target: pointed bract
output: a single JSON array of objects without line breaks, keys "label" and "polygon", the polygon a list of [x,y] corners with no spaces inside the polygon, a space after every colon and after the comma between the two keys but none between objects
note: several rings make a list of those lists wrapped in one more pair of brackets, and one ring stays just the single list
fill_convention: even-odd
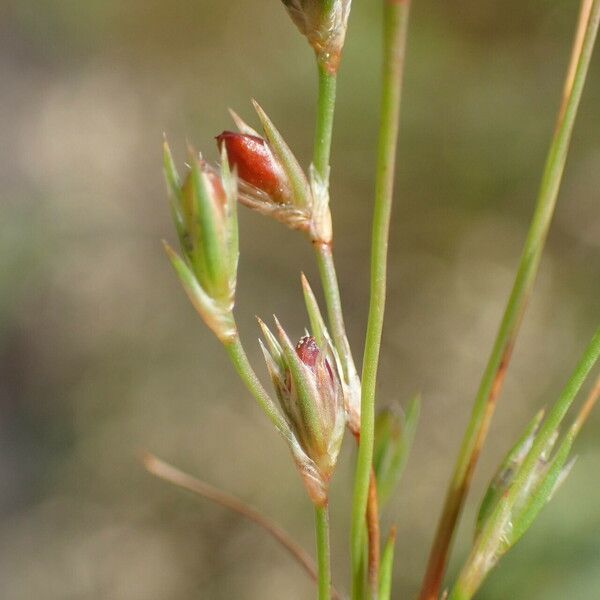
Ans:
[{"label": "pointed bract", "polygon": [[191,269],[179,255],[171,248],[167,242],[163,241],[164,248],[171,263],[182,284],[182,285],[192,304],[208,326],[222,342],[226,342],[232,339],[236,334],[236,328],[231,311],[222,307],[212,298],[207,294],[198,281]]}]

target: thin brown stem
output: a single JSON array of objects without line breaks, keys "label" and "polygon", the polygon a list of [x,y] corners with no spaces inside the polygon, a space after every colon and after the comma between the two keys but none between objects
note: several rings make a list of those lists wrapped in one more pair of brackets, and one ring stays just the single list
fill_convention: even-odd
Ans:
[{"label": "thin brown stem", "polygon": [[380,550],[380,534],[379,515],[377,491],[375,472],[372,467],[370,475],[369,488],[367,507],[367,521],[368,543],[368,578],[369,586],[372,598],[376,598],[378,593],[379,586]]},{"label": "thin brown stem", "polygon": [[576,436],[589,416],[597,401],[600,396],[600,376],[599,376],[579,412],[571,428],[573,435]]},{"label": "thin brown stem", "polygon": [[572,92],[578,65],[585,37],[586,30],[591,14],[593,0],[582,0],[575,37],[573,44],[567,75],[563,90],[562,99],[557,122],[557,127],[560,126],[567,106],[568,100]]},{"label": "thin brown stem", "polygon": [[[315,563],[308,553],[293,540],[289,534],[258,511],[238,498],[214,487],[209,484],[189,475],[149,453],[145,453],[142,458],[143,465],[147,471],[161,479],[202,497],[238,514],[259,526],[280,544],[315,582],[317,581],[317,573]],[[341,596],[332,588],[332,599],[341,600]]]}]

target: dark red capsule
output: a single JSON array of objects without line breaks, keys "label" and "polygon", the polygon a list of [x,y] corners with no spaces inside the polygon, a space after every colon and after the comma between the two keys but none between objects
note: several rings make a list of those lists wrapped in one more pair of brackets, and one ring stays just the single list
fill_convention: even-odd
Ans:
[{"label": "dark red capsule", "polygon": [[315,367],[320,350],[313,336],[305,336],[296,344],[296,352],[301,361],[307,366],[311,368]]},{"label": "dark red capsule", "polygon": [[288,201],[289,194],[287,180],[282,169],[275,159],[266,141],[261,137],[229,131],[225,131],[216,137],[219,149],[225,146],[230,164],[236,168],[238,176],[242,180],[267,194],[272,200],[278,203],[284,203]]}]

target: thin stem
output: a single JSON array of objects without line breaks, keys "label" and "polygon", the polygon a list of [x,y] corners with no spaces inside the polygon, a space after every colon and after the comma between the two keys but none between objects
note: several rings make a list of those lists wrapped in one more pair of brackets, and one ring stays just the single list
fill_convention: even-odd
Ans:
[{"label": "thin stem", "polygon": [[362,528],[364,523],[368,497],[369,482],[373,451],[375,389],[385,305],[387,252],[392,201],[403,70],[410,0],[386,0],[384,7],[384,55],[381,109],[372,236],[370,304],[363,362],[361,402],[361,428],[354,489],[351,532],[352,538],[351,549],[353,581],[353,598],[357,598],[358,590],[356,589],[361,567]]},{"label": "thin stem", "polygon": [[368,551],[368,563],[367,568],[369,588],[372,598],[377,598],[379,583],[378,583],[380,563],[380,537],[379,514],[376,479],[374,470],[371,468],[368,494],[367,511]]},{"label": "thin stem", "polygon": [[337,83],[336,74],[328,72],[324,66],[317,61],[318,71],[318,93],[315,135],[313,153],[313,165],[321,177],[324,181],[328,180],[330,156],[334,117],[336,94],[336,85]]},{"label": "thin stem", "polygon": [[[349,369],[355,370],[346,333],[339,289],[331,245],[327,243],[316,242],[314,246],[315,254],[325,298],[329,323],[334,343],[342,360],[342,365],[347,382],[350,377]],[[329,186],[329,168],[335,106],[337,78],[335,73],[331,73],[321,64],[317,60],[318,72],[318,90],[316,116],[315,136],[313,154],[313,164],[320,177]]]},{"label": "thin stem", "polygon": [[571,428],[572,435],[576,437],[586,421],[600,396],[600,376],[598,376],[594,385],[581,408]]},{"label": "thin stem", "polygon": [[330,244],[317,243],[313,244],[327,309],[328,320],[335,346],[341,359],[343,372],[346,381],[350,382],[351,375],[350,370],[355,371],[350,347],[346,333],[339,288],[331,246]]},{"label": "thin stem", "polygon": [[590,60],[600,17],[600,0],[594,0],[591,10],[587,10],[587,0],[583,0],[580,19],[586,22],[583,42],[579,43],[576,36],[574,51],[577,57],[574,80],[569,85],[570,69],[567,75],[567,97],[564,110],[561,108],[546,163],[537,202],[513,286],[490,357],[481,381],[448,490],[432,548],[420,596],[420,600],[433,600],[438,597],[455,529],[494,410],[497,398],[503,383],[519,328],[535,279],[547,234],[553,215],[574,123]]},{"label": "thin stem", "polygon": [[331,597],[331,576],[330,555],[329,522],[328,509],[325,505],[324,507],[315,507],[315,527],[317,554],[318,572],[318,600],[329,600]]},{"label": "thin stem", "polygon": [[290,441],[293,437],[292,433],[289,426],[256,375],[248,359],[238,334],[236,334],[232,339],[224,343],[225,348],[235,369],[247,388],[256,400],[263,411],[273,424],[286,440]]},{"label": "thin stem", "polygon": [[[295,542],[287,532],[255,509],[238,498],[222,491],[182,471],[151,454],[144,454],[143,463],[147,471],[159,478],[202,497],[238,514],[259,526],[281,545],[289,554],[304,570],[313,581],[317,582],[317,571],[315,563],[308,553]],[[332,597],[338,600],[342,599],[336,590],[332,589]]]},{"label": "thin stem", "polygon": [[[339,288],[331,244],[315,243],[314,247],[326,304],[329,323],[335,346],[341,359],[344,378],[352,387],[356,376],[356,369],[346,332]],[[317,111],[313,157],[313,165],[323,181],[329,184],[329,165],[334,117],[337,79],[335,74],[317,61],[318,71],[318,88]],[[376,590],[379,565],[379,518],[375,483],[374,478],[370,483],[368,502],[368,541],[369,578],[372,591]]]}]

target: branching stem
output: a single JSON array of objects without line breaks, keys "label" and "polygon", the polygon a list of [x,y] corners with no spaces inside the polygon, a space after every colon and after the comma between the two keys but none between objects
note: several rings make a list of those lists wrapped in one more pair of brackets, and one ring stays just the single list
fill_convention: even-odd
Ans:
[{"label": "branching stem", "polygon": [[447,493],[443,510],[438,525],[420,595],[420,600],[436,600],[439,594],[454,532],[495,407],[506,373],[519,328],[536,276],[547,234],[552,220],[576,115],[588,69],[600,18],[600,0],[582,0],[578,26],[574,44],[571,65],[568,69],[562,102],[547,159],[536,206],[522,253],[513,287],[502,319],[492,351],[480,384]]}]

